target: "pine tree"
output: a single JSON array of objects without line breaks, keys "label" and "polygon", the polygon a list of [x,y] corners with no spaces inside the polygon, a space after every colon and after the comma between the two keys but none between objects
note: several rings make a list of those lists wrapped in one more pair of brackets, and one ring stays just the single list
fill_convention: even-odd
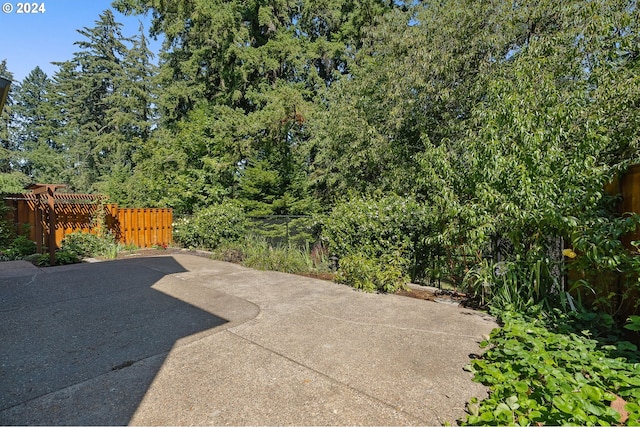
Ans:
[{"label": "pine tree", "polygon": [[144,26],[140,24],[138,35],[128,40],[132,46],[125,51],[122,61],[124,76],[112,98],[111,107],[107,114],[111,117],[111,124],[120,137],[116,150],[113,154],[109,173],[98,185],[101,191],[109,195],[111,199],[123,205],[133,205],[138,203],[133,194],[132,188],[135,184],[129,186],[139,153],[150,137],[155,118],[154,104],[157,91],[155,81],[156,66],[152,63],[153,55],[149,49],[147,40],[144,34]]}]

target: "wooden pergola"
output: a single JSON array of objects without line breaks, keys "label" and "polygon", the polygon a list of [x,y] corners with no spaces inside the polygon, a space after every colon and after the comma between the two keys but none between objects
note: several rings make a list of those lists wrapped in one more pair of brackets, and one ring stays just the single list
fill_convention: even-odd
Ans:
[{"label": "wooden pergola", "polygon": [[[37,197],[37,203],[39,208],[35,210],[36,216],[36,236],[42,236],[43,230],[41,229],[42,225],[43,205],[44,198],[46,197],[46,206],[48,206],[49,233],[48,234],[48,248],[50,260],[50,265],[55,265],[56,238],[55,233],[57,218],[56,220],[55,201],[54,194],[57,189],[66,187],[66,185],[60,184],[33,184],[27,187]],[[42,252],[42,239],[41,237],[36,240],[38,252]]]},{"label": "wooden pergola", "polygon": [[99,194],[85,194],[55,193],[59,189],[68,187],[63,184],[45,184],[39,183],[30,185],[25,189],[32,190],[31,194],[22,196],[34,201],[35,208],[34,209],[35,219],[34,223],[35,239],[38,252],[42,254],[43,243],[45,239],[43,224],[47,224],[48,229],[46,245],[47,244],[51,265],[55,264],[55,252],[57,247],[56,236],[56,230],[58,226],[58,212],[55,206],[83,203],[97,203],[104,202],[106,196]]}]

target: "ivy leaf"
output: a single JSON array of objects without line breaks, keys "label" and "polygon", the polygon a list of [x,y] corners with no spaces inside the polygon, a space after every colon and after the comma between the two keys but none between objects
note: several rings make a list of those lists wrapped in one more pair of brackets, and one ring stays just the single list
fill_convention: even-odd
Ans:
[{"label": "ivy leaf", "polygon": [[575,407],[575,406],[570,403],[565,396],[566,395],[562,395],[560,396],[555,396],[553,399],[553,406],[560,410],[561,411],[568,414],[573,414]]},{"label": "ivy leaf", "polygon": [[515,383],[514,387],[517,392],[523,394],[528,392],[529,390],[529,386],[526,382],[520,381],[519,381]]},{"label": "ivy leaf", "polygon": [[589,385],[584,385],[581,390],[581,394],[588,399],[595,402],[598,402],[602,400],[604,396],[604,392],[600,389],[596,387]]},{"label": "ivy leaf", "polygon": [[517,403],[518,401],[518,397],[514,395],[507,398],[506,401],[507,406],[513,411],[516,411],[521,406]]}]

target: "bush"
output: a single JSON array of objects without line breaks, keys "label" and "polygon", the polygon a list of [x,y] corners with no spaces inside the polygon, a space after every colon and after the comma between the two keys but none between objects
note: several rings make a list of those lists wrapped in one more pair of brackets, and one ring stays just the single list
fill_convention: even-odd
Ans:
[{"label": "bush", "polygon": [[[56,265],[62,265],[78,263],[81,261],[75,252],[63,249],[61,249],[56,252]],[[46,254],[46,262],[49,263],[49,256],[50,255]]]},{"label": "bush", "polygon": [[9,223],[6,219],[6,216],[10,209],[4,203],[0,203],[0,247],[4,248],[9,246],[13,240],[16,236],[16,230],[14,225]]},{"label": "bush", "polygon": [[[67,249],[62,248],[57,250],[55,259],[56,265],[62,265],[73,264],[81,262],[81,260],[78,255],[74,252]],[[50,261],[50,257],[48,253],[43,254],[37,254],[32,257],[29,261],[38,266],[51,266]]]},{"label": "bush", "polygon": [[430,209],[410,197],[402,197],[392,194],[381,197],[365,198],[359,197],[346,200],[336,205],[324,222],[323,235],[328,240],[330,252],[342,258],[359,253],[363,258],[357,256],[346,263],[361,262],[365,258],[379,264],[383,258],[392,254],[401,260],[400,265],[405,268],[404,272],[414,279],[424,271],[425,251],[422,242],[431,221]]},{"label": "bush", "polygon": [[114,259],[114,251],[117,251],[117,245],[114,239],[110,236],[100,237],[94,234],[79,232],[74,232],[65,236],[62,242],[61,248],[65,253],[64,257],[73,257],[82,258],[98,256],[106,256]]},{"label": "bush", "polygon": [[236,241],[245,235],[247,224],[246,216],[240,205],[232,201],[227,201],[198,210],[192,217],[179,219],[174,225],[173,236],[175,242],[183,247],[192,248],[200,248],[210,250],[215,250],[221,243]]},{"label": "bush", "polygon": [[404,260],[398,256],[386,256],[381,259],[373,259],[362,253],[358,253],[349,255],[340,260],[340,268],[336,277],[336,281],[367,292],[394,292],[404,287],[410,281],[404,272],[403,264]]},{"label": "bush", "polygon": [[2,251],[1,256],[1,260],[17,260],[22,259],[25,257],[36,253],[37,249],[36,243],[30,240],[24,236],[18,236],[11,242],[8,248]]}]

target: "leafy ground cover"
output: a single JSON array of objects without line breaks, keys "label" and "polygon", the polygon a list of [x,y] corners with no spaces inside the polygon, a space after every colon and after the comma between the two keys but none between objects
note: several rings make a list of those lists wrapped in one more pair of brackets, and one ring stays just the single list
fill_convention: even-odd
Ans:
[{"label": "leafy ground cover", "polygon": [[640,421],[640,361],[636,345],[592,327],[605,324],[603,316],[573,314],[554,317],[529,316],[507,312],[501,315],[503,326],[493,331],[488,339],[481,344],[487,350],[481,357],[474,359],[468,368],[474,375],[474,380],[490,387],[489,397],[481,401],[475,399],[468,403],[468,417],[460,423],[465,425],[638,425]]}]

